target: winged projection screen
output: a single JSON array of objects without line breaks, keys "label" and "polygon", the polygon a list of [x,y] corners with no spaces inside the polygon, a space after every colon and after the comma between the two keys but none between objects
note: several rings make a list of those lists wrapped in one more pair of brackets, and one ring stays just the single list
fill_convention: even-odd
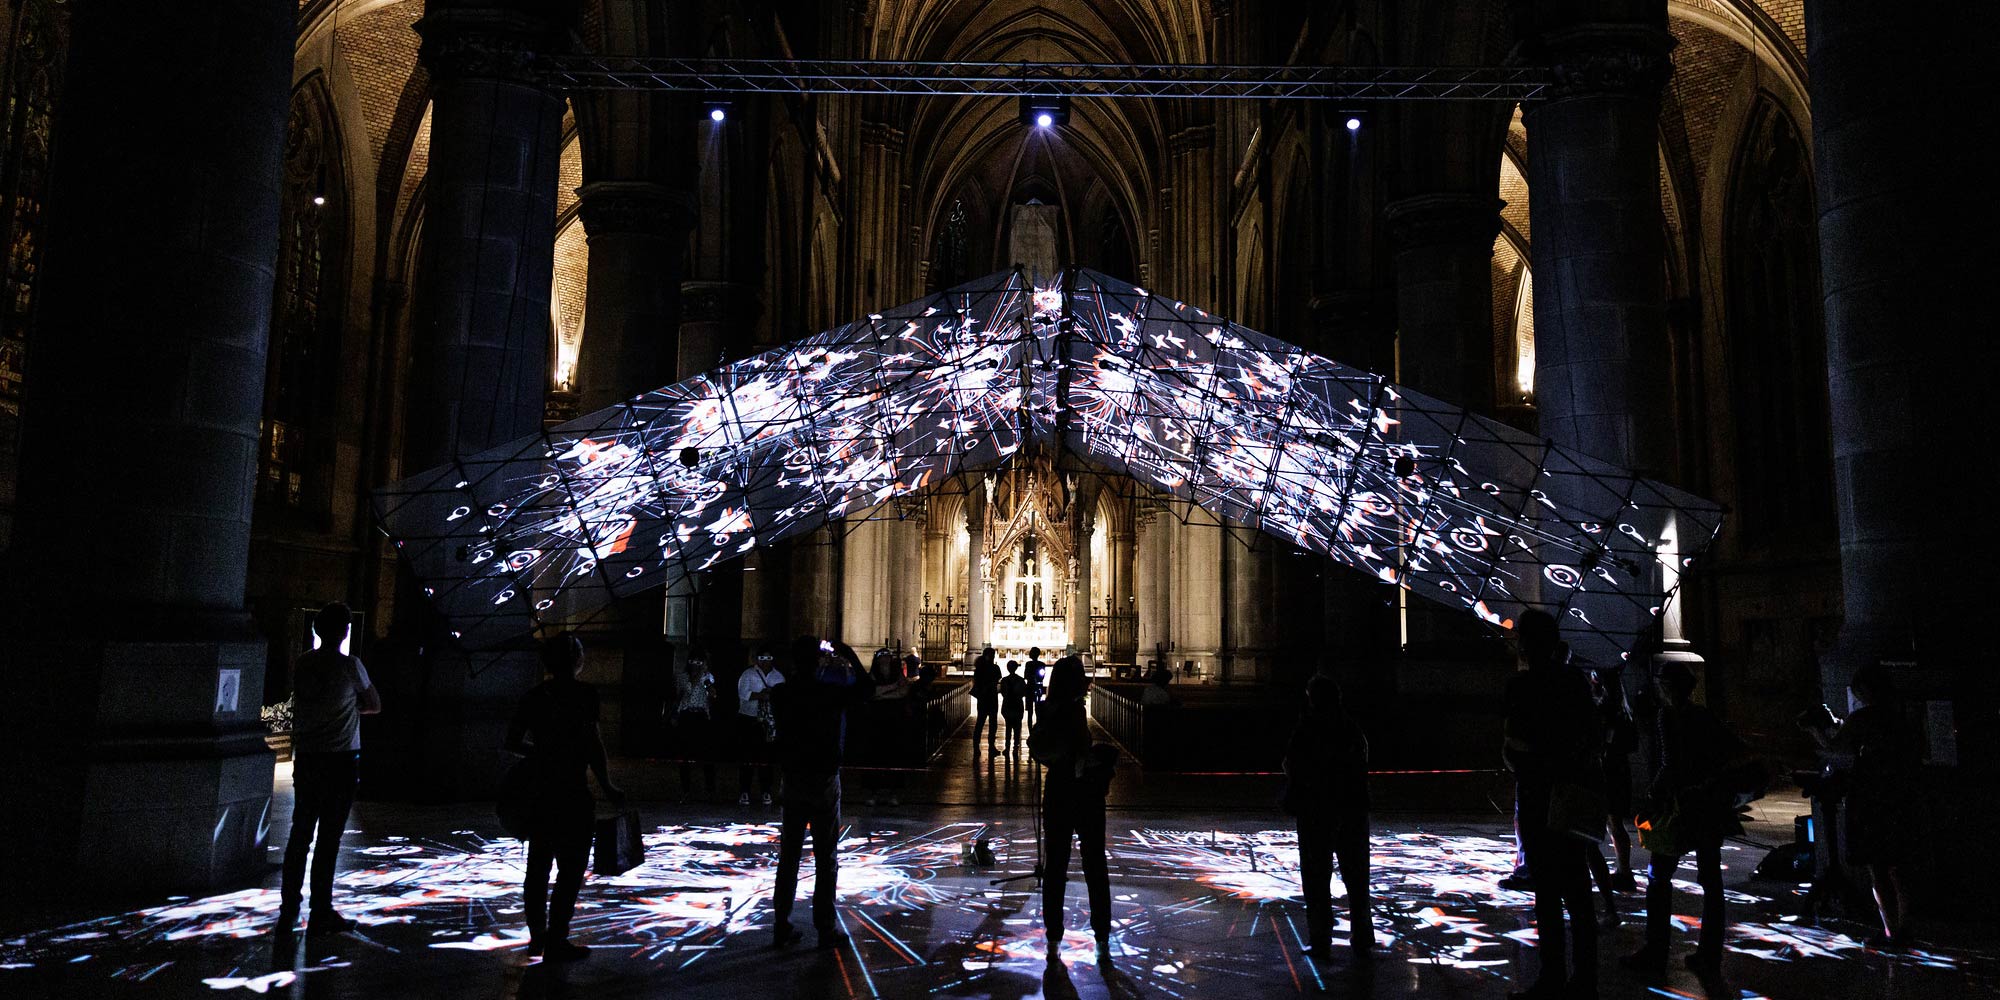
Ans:
[{"label": "winged projection screen", "polygon": [[1056,443],[1071,460],[1139,483],[1505,628],[1530,606],[1556,614],[1576,655],[1598,663],[1623,659],[1670,598],[1682,567],[1714,538],[1722,516],[1718,506],[1093,271],[1072,270],[1041,286],[1019,271],[1003,272],[728,365],[376,491],[379,520],[464,645],[487,646],[552,622],[573,621],[611,602],[969,471],[995,467],[1033,441]]}]

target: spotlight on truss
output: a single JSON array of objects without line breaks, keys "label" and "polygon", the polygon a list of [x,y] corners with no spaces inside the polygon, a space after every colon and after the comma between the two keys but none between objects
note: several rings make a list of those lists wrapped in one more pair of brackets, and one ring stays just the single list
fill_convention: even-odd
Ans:
[{"label": "spotlight on truss", "polygon": [[1020,98],[1020,119],[1025,124],[1038,129],[1049,129],[1068,123],[1070,116],[1070,99],[1066,96],[1038,95],[1025,95]]},{"label": "spotlight on truss", "polygon": [[716,98],[710,98],[704,102],[705,114],[712,123],[720,124],[726,121],[730,107],[730,101]]}]

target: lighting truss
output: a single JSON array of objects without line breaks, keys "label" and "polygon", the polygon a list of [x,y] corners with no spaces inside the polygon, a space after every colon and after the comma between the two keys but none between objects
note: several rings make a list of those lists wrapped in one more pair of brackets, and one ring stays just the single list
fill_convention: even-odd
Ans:
[{"label": "lighting truss", "polygon": [[1093,271],[1074,269],[1039,284],[1019,270],[999,273],[703,374],[376,491],[377,516],[464,644],[486,646],[550,623],[576,621],[619,597],[677,581],[760,547],[1004,463],[1026,447],[1056,448],[1074,468],[1131,478],[1159,493],[1509,629],[1529,607],[1556,614],[1576,655],[1596,663],[1623,660],[1671,597],[1683,566],[1711,541],[1721,524],[1717,505]]},{"label": "lighting truss", "polygon": [[545,56],[539,67],[550,83],[574,90],[656,90],[716,93],[855,94],[1248,99],[1334,99],[1359,102],[1457,100],[1517,102],[1537,100],[1551,84],[1548,67],[1399,67],[960,62],[646,58],[584,55]]}]

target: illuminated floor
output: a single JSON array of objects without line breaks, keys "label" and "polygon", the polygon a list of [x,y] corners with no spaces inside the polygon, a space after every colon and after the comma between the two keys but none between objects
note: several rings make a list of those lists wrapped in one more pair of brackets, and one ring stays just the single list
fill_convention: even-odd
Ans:
[{"label": "illuminated floor", "polygon": [[[1032,864],[1032,847],[1005,843],[1031,820],[1022,808],[933,805],[872,809],[859,805],[843,846],[841,918],[853,942],[839,951],[769,949],[774,833],[765,810],[657,805],[646,808],[648,863],[624,876],[589,882],[574,933],[597,950],[587,962],[559,968],[526,961],[519,909],[520,845],[499,837],[487,808],[424,809],[363,804],[343,848],[340,906],[362,925],[357,933],[276,953],[266,932],[278,902],[274,879],[262,888],[162,905],[0,940],[0,996],[190,996],[225,990],[313,997],[830,997],[1262,997],[1325,992],[1343,995],[1501,997],[1534,969],[1528,896],[1495,886],[1511,864],[1511,844],[1493,818],[1379,821],[1373,841],[1376,917],[1389,951],[1371,977],[1303,959],[1293,837],[1272,816],[1162,806],[1170,785],[1150,780],[1151,794],[1113,812],[1114,959],[1101,968],[1086,937],[1072,933],[1052,974],[1031,881],[996,889],[960,860],[962,844],[984,830],[997,839],[1002,872]],[[1893,957],[1864,951],[1853,927],[1804,928],[1775,917],[1767,887],[1743,879],[1761,852],[1745,848],[1729,852],[1733,929],[1721,995],[1733,1000],[1994,995],[2000,955],[1942,948]],[[1606,936],[1605,996],[1705,996],[1702,986],[1681,970],[1658,982],[1627,977],[1608,958],[1638,944],[1636,921]],[[1084,926],[1079,883],[1071,881],[1071,926]],[[991,799],[1025,787],[997,770]]]}]

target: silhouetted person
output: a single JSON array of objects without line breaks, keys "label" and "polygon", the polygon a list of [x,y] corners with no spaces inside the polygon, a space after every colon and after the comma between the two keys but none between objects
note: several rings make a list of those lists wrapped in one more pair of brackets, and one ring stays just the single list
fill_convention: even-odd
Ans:
[{"label": "silhouetted person", "polygon": [[1634,814],[1630,756],[1637,746],[1637,729],[1617,668],[1604,668],[1585,672],[1590,687],[1602,764],[1602,782],[1607,810],[1608,827],[1618,862],[1618,872],[1613,875],[1601,851],[1592,847],[1587,852],[1592,878],[1603,894],[1606,911],[1602,926],[1609,928],[1619,926],[1620,918],[1616,893],[1638,891],[1631,867],[1631,834],[1627,823]]},{"label": "silhouetted person", "polygon": [[737,749],[739,756],[739,806],[751,805],[753,772],[761,783],[762,804],[771,805],[773,781],[772,748],[779,730],[770,703],[773,691],[785,682],[784,674],[778,669],[774,652],[769,647],[760,647],[737,682],[738,708],[735,720]]},{"label": "silhouetted person", "polygon": [[1725,782],[1725,768],[1742,754],[1742,743],[1712,712],[1692,701],[1697,679],[1686,663],[1670,662],[1661,667],[1656,681],[1660,700],[1658,764],[1643,821],[1671,831],[1670,841],[1683,848],[1680,853],[1652,850],[1647,902],[1646,946],[1620,960],[1627,967],[1654,973],[1663,970],[1668,960],[1673,902],[1673,877],[1686,852],[1697,856],[1697,880],[1703,895],[1701,928],[1696,952],[1687,959],[1688,968],[1708,976],[1717,972],[1726,935],[1726,910],[1721,870],[1721,848],[1724,837],[1742,832],[1734,802],[1735,793]]},{"label": "silhouetted person", "polygon": [[971,691],[976,711],[973,739],[976,758],[981,732],[985,732],[989,755],[997,751],[998,705],[1000,674],[993,647],[988,646],[975,661]]},{"label": "silhouetted person", "polygon": [[[1530,989],[1514,995],[1529,998],[1588,998],[1597,995],[1597,928],[1591,904],[1586,852],[1595,847],[1574,835],[1550,829],[1550,804],[1555,787],[1561,782],[1594,786],[1601,776],[1592,729],[1592,709],[1588,685],[1581,672],[1565,663],[1554,617],[1531,608],[1519,618],[1515,632],[1527,669],[1511,677],[1506,688],[1505,759],[1515,776],[1519,835],[1534,888],[1540,972]],[[1569,914],[1567,943],[1563,917],[1566,909]],[[1571,957],[1566,943],[1575,946]]]},{"label": "silhouetted person", "polygon": [[309,848],[314,852],[311,879],[312,909],[307,930],[313,934],[342,932],[354,926],[333,907],[333,884],[339,845],[355,794],[360,738],[359,715],[379,713],[383,704],[361,660],[340,650],[351,629],[352,615],[347,605],[335,602],[321,608],[312,625],[320,646],[299,656],[293,676],[293,753],[294,815],[284,861],[281,908],[276,929],[279,934],[293,933],[300,910]]},{"label": "silhouetted person", "polygon": [[1857,671],[1848,686],[1849,714],[1842,720],[1822,706],[1807,726],[1821,746],[1837,756],[1836,765],[1848,778],[1841,841],[1848,864],[1868,869],[1883,933],[1869,937],[1868,946],[1883,950],[1902,950],[1908,946],[1908,899],[1902,879],[1902,867],[1912,856],[1913,775],[1921,756],[1916,735],[1905,722],[1899,692],[1887,668],[1871,664]]},{"label": "silhouetted person", "polygon": [[844,756],[848,709],[871,698],[874,684],[851,649],[805,636],[794,641],[787,680],[773,691],[772,702],[780,726],[777,753],[785,785],[774,901],[774,945],[785,946],[799,934],[790,923],[806,832],[812,832],[815,867],[813,918],[820,948],[831,948],[845,942],[847,936],[839,930],[836,915],[841,786],[840,767]]},{"label": "silhouetted person", "polygon": [[[508,730],[507,749],[525,755],[530,800],[527,863],[523,894],[524,914],[530,936],[528,954],[571,961],[587,957],[589,948],[567,941],[570,924],[590,853],[595,805],[586,780],[586,771],[594,775],[600,789],[613,801],[622,801],[625,793],[609,780],[606,755],[598,728],[599,700],[595,689],[577,679],[582,663],[582,644],[573,634],[563,633],[544,641],[541,650],[542,665],[550,677],[524,694]],[[552,904],[547,898],[551,865],[557,869]]]},{"label": "silhouetted person", "polygon": [[1072,836],[1078,842],[1089,901],[1091,922],[1101,961],[1108,959],[1111,918],[1105,824],[1106,795],[1118,752],[1112,746],[1092,747],[1084,703],[1088,682],[1080,658],[1068,656],[1058,660],[1052,670],[1048,697],[1031,741],[1031,753],[1047,767],[1044,783],[1044,841],[1043,916],[1048,943],[1048,961],[1060,961],[1064,903]]},{"label": "silhouetted person", "polygon": [[1039,702],[1044,698],[1046,690],[1048,665],[1041,660],[1043,651],[1038,647],[1030,647],[1029,658],[1024,668],[1024,677],[1028,686],[1025,717],[1027,727],[1031,729],[1034,724]]},{"label": "silhouetted person", "polygon": [[678,692],[673,720],[681,756],[680,773],[683,802],[693,797],[693,769],[698,761],[702,768],[707,796],[711,801],[715,797],[717,769],[715,746],[716,739],[713,715],[715,679],[708,666],[705,654],[694,649],[678,679]]},{"label": "silhouetted person", "polygon": [[1307,685],[1307,706],[1288,741],[1282,767],[1288,780],[1284,806],[1296,818],[1303,894],[1307,905],[1308,954],[1321,962],[1331,958],[1332,903],[1331,882],[1336,856],[1346,893],[1352,930],[1350,945],[1355,961],[1371,961],[1374,938],[1369,876],[1367,740],[1360,728],[1344,710],[1340,688],[1330,676],[1315,676]]},{"label": "silhouetted person", "polygon": [[1005,721],[1007,754],[1010,758],[1017,756],[1022,732],[1023,717],[1028,699],[1029,682],[1020,675],[1020,663],[1010,660],[1007,666],[1007,675],[1000,683],[1001,702],[1001,713]]},{"label": "silhouetted person", "polygon": [[1140,701],[1142,706],[1159,707],[1173,705],[1174,699],[1170,688],[1171,674],[1165,671],[1155,670],[1148,677],[1149,682],[1141,695]]}]

